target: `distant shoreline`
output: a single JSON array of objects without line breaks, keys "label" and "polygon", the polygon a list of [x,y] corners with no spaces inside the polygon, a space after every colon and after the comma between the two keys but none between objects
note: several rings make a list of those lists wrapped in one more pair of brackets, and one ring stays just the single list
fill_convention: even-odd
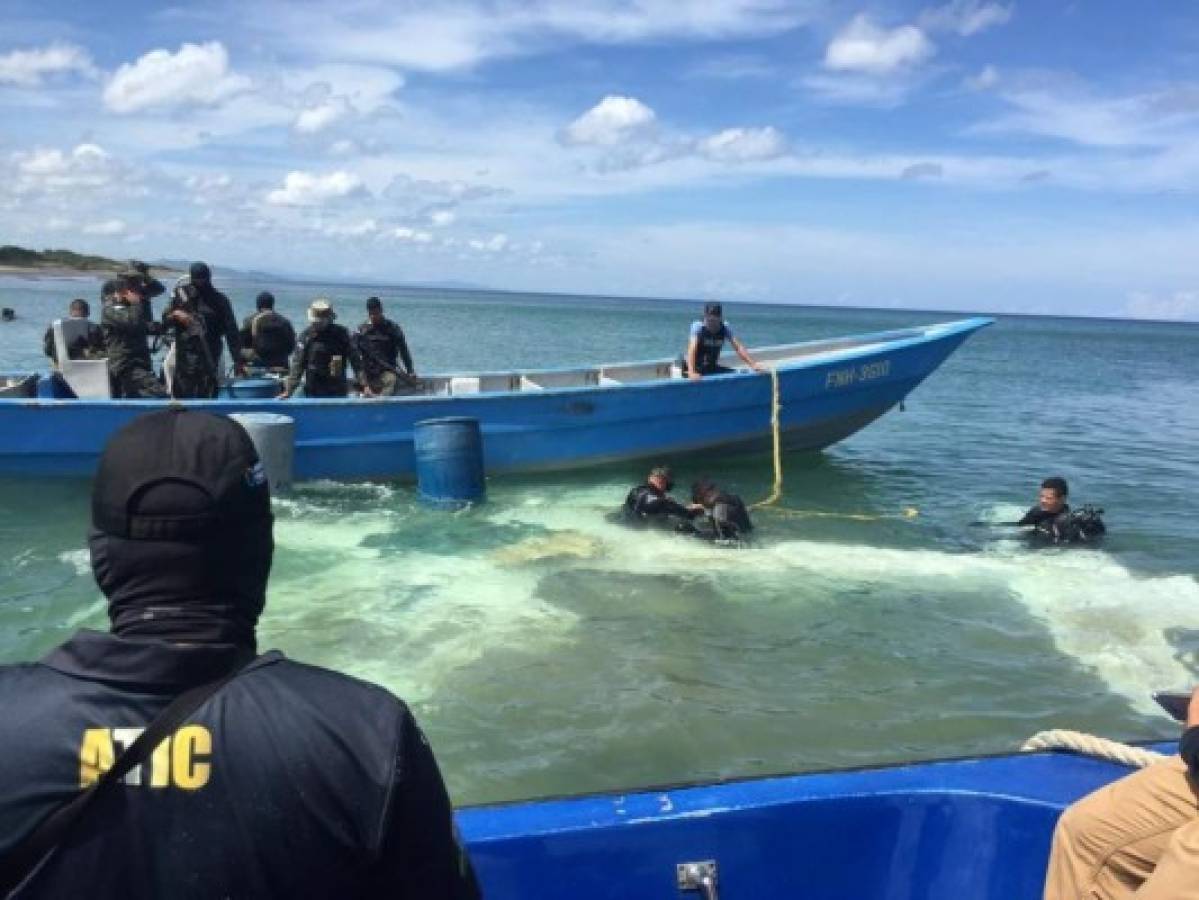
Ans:
[{"label": "distant shoreline", "polygon": [[[30,267],[11,265],[0,265],[0,276],[14,276],[27,278],[32,280],[73,279],[86,278],[99,281],[114,277],[118,274],[119,269],[87,269],[58,266],[34,266]],[[155,266],[151,269],[156,278],[160,276],[171,277],[182,273],[178,270]]]}]

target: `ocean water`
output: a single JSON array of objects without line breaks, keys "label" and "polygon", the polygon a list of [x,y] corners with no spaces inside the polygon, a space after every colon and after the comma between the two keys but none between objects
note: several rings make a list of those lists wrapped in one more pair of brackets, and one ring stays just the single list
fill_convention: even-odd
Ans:
[{"label": "ocean water", "polygon": [[[489,481],[489,503],[455,515],[420,508],[410,485],[308,483],[275,500],[277,549],[261,643],[384,684],[409,700],[430,736],[457,803],[468,803],[756,774],[1011,750],[1036,730],[1065,726],[1125,739],[1172,736],[1178,729],[1156,709],[1148,693],[1199,682],[1199,402],[1199,326],[1091,320],[1004,318],[967,343],[898,410],[824,453],[787,456],[782,509],[756,511],[759,540],[752,550],[725,551],[673,536],[630,532],[603,519],[643,473],[641,465]],[[406,331],[420,372],[586,363],[667,356],[679,351],[697,303],[233,282],[224,285],[243,316],[260,288],[274,288],[282,311],[298,318],[312,296],[331,295],[348,325],[359,320],[363,298],[377,292]],[[88,483],[0,479],[0,663],[35,658],[80,626],[105,627],[104,604],[90,576],[85,543]],[[944,320],[948,314],[728,304],[725,315],[750,346]],[[1035,551],[1000,526],[1034,501],[1038,482],[1051,473],[1069,478],[1074,502],[1104,506],[1111,534],[1098,549]],[[0,325],[0,369],[40,368],[40,332],[76,292],[93,299],[96,282],[6,280],[0,287],[0,304],[17,309],[17,321]],[[772,475],[769,457],[674,459],[680,485],[708,473],[752,502],[769,494]]]}]

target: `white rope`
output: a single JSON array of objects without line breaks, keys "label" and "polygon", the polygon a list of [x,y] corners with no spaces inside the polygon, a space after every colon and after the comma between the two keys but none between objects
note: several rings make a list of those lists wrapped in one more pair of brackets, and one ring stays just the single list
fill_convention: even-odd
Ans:
[{"label": "white rope", "polygon": [[1080,732],[1061,729],[1053,729],[1035,734],[1022,745],[1021,751],[1056,750],[1066,750],[1136,768],[1144,767],[1167,758],[1164,754],[1131,746],[1115,741]]}]

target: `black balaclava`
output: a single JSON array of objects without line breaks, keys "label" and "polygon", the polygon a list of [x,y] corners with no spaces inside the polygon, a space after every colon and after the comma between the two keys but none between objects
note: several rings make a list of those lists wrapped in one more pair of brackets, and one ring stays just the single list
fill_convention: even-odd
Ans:
[{"label": "black balaclava", "polygon": [[231,419],[199,412],[172,409],[140,416],[114,434],[105,449],[94,481],[89,545],[95,580],[108,598],[113,633],[126,637],[150,637],[180,643],[227,643],[255,649],[255,624],[263,609],[273,550],[269,489],[255,449],[244,429]]},{"label": "black balaclava", "polygon": [[189,268],[189,276],[192,282],[200,293],[207,293],[214,290],[211,280],[212,276],[210,267],[202,261],[192,262]]}]

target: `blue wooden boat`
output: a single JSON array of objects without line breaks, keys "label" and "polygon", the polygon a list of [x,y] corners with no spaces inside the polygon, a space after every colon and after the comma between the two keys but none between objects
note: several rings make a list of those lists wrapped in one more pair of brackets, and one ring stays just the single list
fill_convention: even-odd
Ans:
[{"label": "blue wooden boat", "polygon": [[[487,897],[529,900],[620,900],[650,898],[745,900],[1027,900],[1040,899],[1053,826],[1067,804],[1130,770],[1107,762],[1054,751],[903,765],[872,769],[762,778],[735,782],[460,809],[457,817]],[[701,874],[715,868],[714,887],[705,894]],[[1176,745],[1163,743],[1152,748],[1172,754]]]},{"label": "blue wooden boat", "polygon": [[[294,478],[353,479],[410,477],[414,474],[413,429],[417,421],[450,416],[476,417],[482,426],[486,469],[490,473],[563,469],[638,458],[674,458],[693,451],[742,450],[770,446],[773,380],[769,375],[745,370],[692,382],[682,378],[671,359],[570,369],[426,376],[421,395],[383,399],[225,399],[187,403],[217,413],[285,411],[296,423]],[[993,320],[972,318],[914,328],[754,349],[755,357],[777,371],[781,438],[789,449],[823,448],[859,430],[905,398],[970,335]],[[168,401],[0,399],[0,473],[34,476],[91,475],[107,436],[126,421]]]}]

